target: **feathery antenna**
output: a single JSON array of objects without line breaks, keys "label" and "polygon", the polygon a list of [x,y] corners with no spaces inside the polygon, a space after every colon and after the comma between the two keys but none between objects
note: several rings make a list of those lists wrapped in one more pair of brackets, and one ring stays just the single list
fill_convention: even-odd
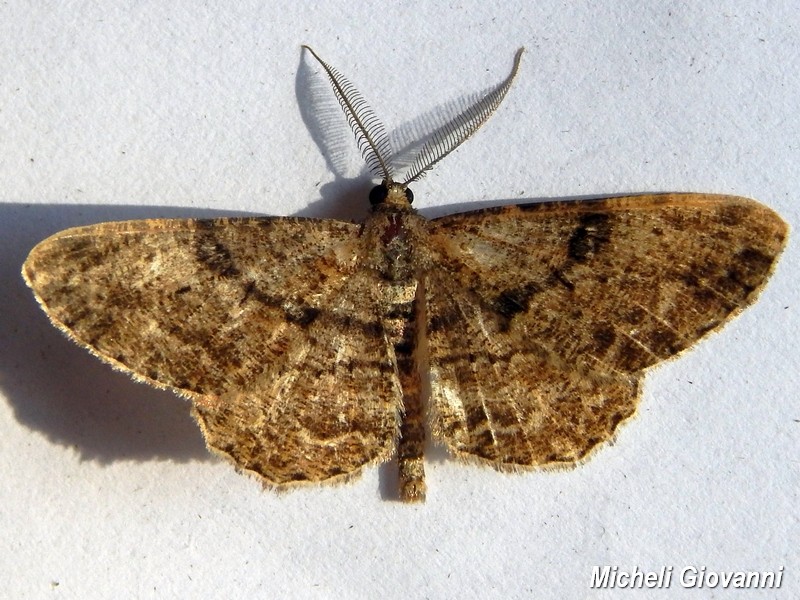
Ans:
[{"label": "feathery antenna", "polygon": [[508,92],[518,71],[524,48],[520,48],[515,55],[512,70],[506,79],[497,86],[482,95],[476,95],[474,103],[468,108],[440,129],[432,133],[430,138],[420,150],[406,176],[404,184],[408,184],[420,178],[437,163],[454,150],[479,129],[498,107]]},{"label": "feathery antenna", "polygon": [[324,61],[308,45],[303,45],[322,66],[331,82],[335,95],[347,118],[349,124],[355,136],[358,147],[371,172],[376,176],[388,181],[392,181],[392,173],[389,163],[392,153],[391,145],[382,123],[374,113],[358,90],[337,70]]},{"label": "feathery antenna", "polygon": [[[507,94],[519,69],[524,48],[520,48],[515,55],[512,70],[503,82],[483,93],[475,94],[469,97],[470,105],[462,112],[430,134],[427,140],[415,154],[414,160],[405,176],[404,186],[420,178],[437,163],[454,150],[476,132],[495,111]],[[322,66],[331,82],[336,96],[354,133],[359,148],[371,172],[388,183],[394,180],[391,165],[393,154],[390,140],[381,122],[355,87],[337,70],[324,61],[308,45],[303,45]]]}]

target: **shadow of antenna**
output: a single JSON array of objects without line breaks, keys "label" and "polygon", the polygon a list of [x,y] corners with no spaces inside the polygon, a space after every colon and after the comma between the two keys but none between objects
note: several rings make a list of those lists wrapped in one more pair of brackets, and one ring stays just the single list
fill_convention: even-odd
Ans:
[{"label": "shadow of antenna", "polygon": [[301,54],[295,82],[295,90],[301,117],[307,128],[312,139],[318,147],[329,169],[337,178],[350,179],[369,174],[367,169],[358,153],[353,134],[348,126],[326,76],[311,65],[306,59],[306,51],[301,49]]},{"label": "shadow of antenna", "polygon": [[435,137],[453,130],[454,126],[465,116],[469,114],[470,109],[482,98],[493,91],[494,87],[488,87],[480,92],[467,94],[446,102],[435,107],[423,114],[402,124],[390,132],[389,137],[395,152],[391,162],[397,173],[401,173],[410,168],[426,143]]}]

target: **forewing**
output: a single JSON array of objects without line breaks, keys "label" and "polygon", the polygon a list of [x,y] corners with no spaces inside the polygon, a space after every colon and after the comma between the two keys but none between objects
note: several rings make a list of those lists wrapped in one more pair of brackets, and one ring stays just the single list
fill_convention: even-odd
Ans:
[{"label": "forewing", "polygon": [[753,201],[734,197],[688,194],[664,194],[567,203],[550,203],[505,207],[448,216],[432,221],[430,233],[431,262],[439,267],[425,275],[429,356],[432,378],[433,431],[454,450],[505,464],[532,465],[575,460],[612,435],[618,423],[635,412],[640,371],[681,351],[754,300],[769,275],[786,239],[786,225],[774,212]]},{"label": "forewing", "polygon": [[[393,450],[400,397],[391,355],[377,317],[375,298],[378,283],[370,272],[357,270],[358,226],[343,222],[288,218],[132,221],[71,229],[51,237],[33,249],[22,271],[52,321],[80,344],[114,366],[154,385],[173,388],[192,398],[209,446],[233,459],[240,468],[255,472],[272,484],[322,480],[347,475],[368,462],[387,459]],[[362,300],[357,308],[352,302],[353,296]]]}]

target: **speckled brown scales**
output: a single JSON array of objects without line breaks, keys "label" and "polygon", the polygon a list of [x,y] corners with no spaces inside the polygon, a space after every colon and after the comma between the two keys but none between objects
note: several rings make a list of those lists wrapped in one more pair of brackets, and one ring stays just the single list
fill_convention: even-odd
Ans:
[{"label": "speckled brown scales", "polygon": [[196,414],[210,447],[230,457],[242,469],[254,472],[275,485],[306,481],[321,481],[352,473],[367,463],[389,459],[396,439],[399,383],[380,319],[378,273],[359,264],[358,226],[346,222],[265,218],[204,221],[160,220],[113,223],[67,230],[38,245],[25,264],[24,275],[54,323],[101,358],[151,384],[173,388],[195,401]]},{"label": "speckled brown scales", "polygon": [[[410,208],[374,213],[362,232],[351,223],[287,218],[145,221],[104,224],[67,230],[44,241],[31,252],[23,274],[54,323],[102,359],[154,385],[173,388],[195,401],[197,415],[210,447],[274,485],[328,480],[356,473],[363,465],[389,459],[395,448],[403,392],[400,381],[418,341],[405,338],[396,316],[413,303],[418,283],[423,291],[427,356],[431,377],[431,428],[435,437],[457,453],[484,459],[497,466],[523,467],[575,461],[612,435],[619,422],[635,413],[642,370],[683,350],[752,301],[768,277],[785,239],[786,226],[772,211],[753,201],[733,197],[685,194],[502,207],[425,221]],[[389,273],[400,263],[413,270],[413,286],[394,286]],[[405,257],[387,252],[387,242],[402,241]],[[403,235],[386,236],[387,229],[402,226]]]},{"label": "speckled brown scales", "polygon": [[580,202],[519,205],[443,217],[432,222],[429,243],[436,267],[423,275],[427,306],[434,435],[455,452],[477,457],[501,466],[519,467],[575,462],[613,434],[619,423],[635,413],[643,370],[677,354],[751,303],[769,276],[786,239],[786,225],[774,212],[751,200],[736,197],[695,194],[668,194],[624,197]]},{"label": "speckled brown scales", "polygon": [[[209,447],[274,487],[345,479],[398,453],[402,499],[419,502],[426,496],[422,455],[426,428],[455,454],[508,470],[576,462],[612,436],[619,424],[635,413],[643,370],[684,350],[752,302],[768,278],[787,237],[787,226],[774,212],[750,199],[700,194],[646,195],[578,202],[508,206],[426,220],[411,208],[406,186],[387,177],[364,225],[328,220],[277,218],[136,221],[75,228],[56,234],[33,248],[22,274],[53,323],[101,359],[143,381],[190,397]],[[421,396],[421,376],[430,382],[430,399]],[[455,146],[432,149],[433,163]],[[517,68],[496,98],[481,110],[499,103]],[[481,123],[471,123],[458,132],[464,139]],[[353,120],[364,120],[356,104]]]}]

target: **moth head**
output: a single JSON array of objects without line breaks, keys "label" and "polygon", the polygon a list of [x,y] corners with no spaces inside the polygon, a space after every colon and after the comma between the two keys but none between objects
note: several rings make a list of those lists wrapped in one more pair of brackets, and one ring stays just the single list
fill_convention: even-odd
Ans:
[{"label": "moth head", "polygon": [[383,180],[380,184],[371,189],[369,199],[372,206],[384,205],[405,206],[409,206],[413,201],[414,196],[412,190],[404,183],[400,183],[389,180]]}]

